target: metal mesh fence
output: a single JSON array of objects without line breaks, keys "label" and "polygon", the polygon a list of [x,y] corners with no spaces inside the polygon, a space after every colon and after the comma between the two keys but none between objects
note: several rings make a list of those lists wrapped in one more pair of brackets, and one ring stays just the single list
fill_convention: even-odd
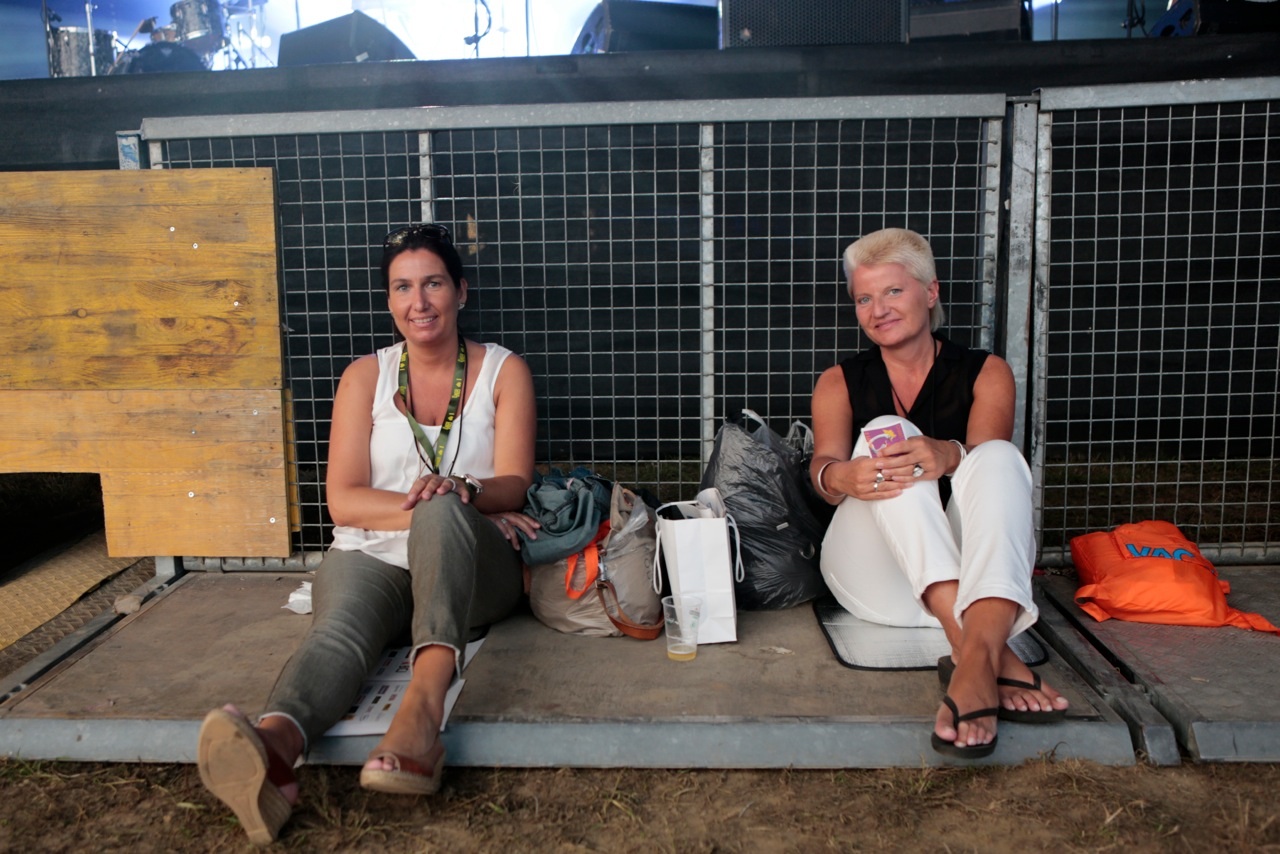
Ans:
[{"label": "metal mesh fence", "polygon": [[1280,540],[1280,519],[1277,515],[1277,366],[1280,360],[1280,148],[1276,143],[1280,106],[1275,100],[1055,111],[1051,119],[1052,172],[1044,418],[1042,545],[1046,553],[1062,549],[1077,534],[1147,518],[1172,521],[1218,561],[1262,562]]},{"label": "metal mesh fence", "polygon": [[905,225],[931,235],[948,289],[949,329],[962,342],[990,346],[992,194],[999,156],[987,120],[973,118],[526,127],[167,140],[160,151],[166,168],[270,166],[277,174],[287,377],[292,399],[302,526],[295,539],[298,552],[320,551],[330,538],[322,487],[330,405],[339,375],[350,361],[394,340],[375,268],[382,236],[394,226],[426,219],[448,223],[457,236],[471,284],[463,331],[521,352],[533,370],[539,401],[539,460],[550,466],[586,465],[666,501],[696,492],[708,441],[719,420],[749,405],[779,429],[806,417],[816,374],[863,344],[840,280],[839,255],[853,236],[886,225]]},{"label": "metal mesh fence", "polygon": [[987,209],[987,194],[999,172],[999,148],[991,144],[992,123],[977,118],[862,120],[728,124],[716,127],[716,282],[720,284],[715,325],[716,395],[721,416],[752,408],[784,429],[789,419],[808,419],[810,396],[819,373],[866,345],[848,297],[840,260],[847,245],[859,236],[884,227],[908,227],[928,236],[935,253],[948,320],[944,333],[965,345],[992,348],[994,330],[989,319],[994,274],[983,258],[996,250],[985,238],[986,228],[994,229],[995,212]]},{"label": "metal mesh fence", "polygon": [[525,356],[536,379],[539,402],[540,460],[559,467],[583,465],[673,498],[698,475],[682,464],[698,458],[700,396],[699,233],[699,138],[697,125],[669,124],[436,131],[430,134],[431,201],[437,221],[463,225],[476,287],[464,321],[465,330],[483,340],[496,340]]},{"label": "metal mesh fence", "polygon": [[[338,375],[352,359],[393,341],[375,268],[381,237],[392,227],[426,219],[448,223],[459,238],[473,291],[462,322],[469,335],[507,345],[530,361],[539,398],[539,457],[545,465],[588,465],[664,500],[692,495],[719,421],[749,406],[780,431],[807,414],[817,373],[864,345],[842,283],[839,258],[848,241],[879,226],[904,225],[927,235],[935,250],[952,339],[997,351],[1026,330],[1000,329],[1003,203],[1003,121],[989,111],[933,113],[918,103],[836,117],[816,100],[791,109],[736,104],[742,118],[691,118],[681,102],[655,106],[639,121],[633,107],[585,122],[525,120],[513,127],[463,118],[429,130],[293,134],[280,131],[208,139],[168,134],[152,144],[166,167],[271,166],[277,173],[287,376],[293,398],[302,528],[294,539],[299,552],[320,551],[329,537],[321,490],[330,404]],[[1173,105],[1059,107],[1040,116],[1040,141],[1010,169],[1042,175],[1034,213],[1011,225],[1037,234],[1034,357],[1017,383],[1029,391],[1042,563],[1066,563],[1071,536],[1146,517],[1173,520],[1216,561],[1266,563],[1277,556],[1277,365],[1280,359],[1280,198],[1276,99],[1183,101]]]}]

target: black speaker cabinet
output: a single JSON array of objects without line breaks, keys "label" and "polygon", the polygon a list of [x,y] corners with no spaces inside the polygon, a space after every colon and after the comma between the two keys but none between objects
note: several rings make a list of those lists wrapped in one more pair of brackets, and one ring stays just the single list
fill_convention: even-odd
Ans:
[{"label": "black speaker cabinet", "polygon": [[280,38],[277,66],[290,67],[320,64],[395,60],[416,58],[406,45],[383,25],[364,13],[356,11],[347,15],[284,34]]},{"label": "black speaker cabinet", "polygon": [[1274,32],[1280,30],[1280,0],[1178,0],[1148,29],[1148,36],[1155,38],[1184,37],[1193,35],[1262,32]]},{"label": "black speaker cabinet", "polygon": [[1031,40],[1031,18],[1029,4],[1020,0],[918,0],[913,0],[910,7],[910,37],[911,41],[928,40]]},{"label": "black speaker cabinet", "polygon": [[720,0],[720,45],[724,48],[882,43],[898,43],[906,41],[908,30],[908,0]]},{"label": "black speaker cabinet", "polygon": [[719,48],[719,18],[717,8],[648,0],[602,0],[588,17],[572,50],[574,54],[609,53],[654,50],[715,49]]}]

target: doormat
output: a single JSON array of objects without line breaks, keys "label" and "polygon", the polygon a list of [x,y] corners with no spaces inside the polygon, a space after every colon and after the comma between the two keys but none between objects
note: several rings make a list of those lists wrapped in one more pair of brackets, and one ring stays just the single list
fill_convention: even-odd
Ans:
[{"label": "doormat", "polygon": [[4,649],[58,615],[100,584],[136,563],[138,559],[133,557],[116,558],[108,557],[105,532],[100,530],[76,543],[64,551],[48,559],[34,558],[9,572],[0,582],[0,650]]},{"label": "doormat", "polygon": [[[874,670],[921,670],[936,669],[938,659],[952,653],[943,629],[930,627],[912,628],[895,627],[868,622],[849,613],[829,593],[814,601],[814,612],[833,652],[841,663],[850,668]],[[1036,666],[1047,661],[1047,652],[1037,639],[1025,631],[1010,640],[1009,645],[1028,666]]]}]

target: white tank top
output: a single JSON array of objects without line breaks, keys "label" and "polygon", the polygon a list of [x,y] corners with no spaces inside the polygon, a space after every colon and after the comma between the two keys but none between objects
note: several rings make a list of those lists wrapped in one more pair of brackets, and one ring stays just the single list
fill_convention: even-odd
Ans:
[{"label": "white tank top", "polygon": [[[403,342],[377,351],[379,373],[372,409],[373,422],[370,443],[371,487],[406,494],[423,468],[415,446],[415,438],[405,416],[394,404],[398,386],[398,368]],[[490,342],[485,345],[485,357],[474,387],[449,434],[442,460],[442,470],[447,473],[472,475],[478,478],[494,477],[495,411],[493,391],[500,368],[511,351]],[[332,548],[351,551],[359,550],[393,565],[408,569],[407,548],[408,530],[378,531],[338,525],[334,530]],[[424,433],[432,444],[437,438],[441,427],[422,425]]]}]

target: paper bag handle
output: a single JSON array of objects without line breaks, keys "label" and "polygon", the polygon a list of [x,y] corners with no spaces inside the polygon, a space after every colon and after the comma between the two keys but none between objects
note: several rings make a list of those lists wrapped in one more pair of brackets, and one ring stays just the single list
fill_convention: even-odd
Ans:
[{"label": "paper bag handle", "polygon": [[734,577],[737,582],[742,583],[745,577],[745,572],[740,549],[741,538],[735,521],[731,514],[726,513],[725,517],[728,527],[732,529],[733,533],[735,556],[735,560]]},{"label": "paper bag handle", "polygon": [[[736,522],[731,514],[726,513],[724,517],[728,527],[732,529],[734,548],[734,577],[737,582],[742,583],[745,577],[745,571],[741,553],[741,538]],[[661,593],[660,559],[662,554],[662,526],[657,524],[656,529],[654,557],[652,567],[652,584],[655,593]],[[679,502],[669,502],[674,504]]]},{"label": "paper bag handle", "polygon": [[655,593],[661,594],[661,589],[660,562],[662,551],[662,525],[655,525],[655,545],[651,576],[652,574],[652,586]]}]

